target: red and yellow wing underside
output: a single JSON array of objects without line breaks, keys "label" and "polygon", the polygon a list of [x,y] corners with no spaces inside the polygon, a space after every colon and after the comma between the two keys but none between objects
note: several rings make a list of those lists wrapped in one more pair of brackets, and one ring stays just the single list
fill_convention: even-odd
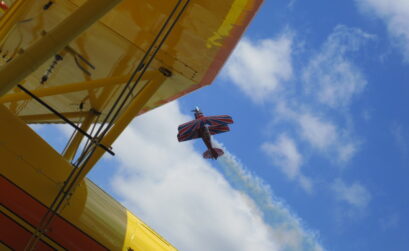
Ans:
[{"label": "red and yellow wing underside", "polygon": [[[84,121],[91,108],[101,113],[92,123],[103,120],[133,71],[150,46],[177,1],[173,0],[152,0],[146,1],[124,0],[106,15],[56,53],[63,58],[57,61],[54,56],[38,67],[30,68],[15,66],[11,70],[25,74],[19,83],[45,102],[74,122]],[[63,123],[61,119],[15,87],[0,97],[0,212],[0,249],[19,249],[23,248],[65,181],[74,167],[26,125],[30,123]],[[245,28],[261,3],[261,0],[192,0],[142,78],[133,95],[138,96],[139,91],[151,81],[165,79],[158,91],[143,104],[140,114],[211,83],[231,52]],[[172,246],[135,216],[91,182],[84,178],[66,202],[36,247],[42,250],[175,250]],[[8,0],[10,9],[2,14],[0,21],[0,76],[6,76],[12,62],[21,56],[84,4],[85,0]],[[171,77],[161,78],[158,69],[162,67],[173,73]],[[0,94],[6,83],[0,77]],[[52,1],[52,6],[44,8]]]}]

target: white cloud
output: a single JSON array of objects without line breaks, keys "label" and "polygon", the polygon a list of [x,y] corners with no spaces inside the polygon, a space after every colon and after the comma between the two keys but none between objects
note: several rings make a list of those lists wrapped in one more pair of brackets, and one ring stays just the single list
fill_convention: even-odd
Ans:
[{"label": "white cloud", "polygon": [[358,144],[354,142],[346,142],[338,147],[338,152],[339,160],[344,163],[350,160],[354,156],[358,149]]},{"label": "white cloud", "polygon": [[[287,213],[287,218],[275,215],[282,223],[278,225],[272,225],[264,220],[265,209],[259,205],[251,194],[241,190],[233,189],[229,182],[194,150],[191,142],[177,143],[176,132],[177,125],[192,119],[180,113],[178,103],[174,102],[143,115],[128,127],[114,146],[120,166],[119,170],[113,178],[112,187],[123,199],[127,206],[180,250],[294,250],[305,243],[304,231],[299,224],[295,229],[292,221],[298,221],[291,215]],[[269,206],[284,208],[278,204],[273,202]],[[313,245],[320,247],[317,243]]]},{"label": "white cloud", "polygon": [[[225,72],[230,79],[256,103],[260,103],[270,98],[276,106],[278,114],[274,119],[290,122],[296,126],[299,138],[307,142],[317,151],[331,157],[335,154],[339,162],[346,163],[354,156],[358,149],[356,141],[350,137],[350,128],[343,128],[326,117],[325,112],[328,107],[345,111],[350,105],[354,97],[361,93],[368,83],[359,69],[352,61],[352,52],[358,51],[365,42],[375,37],[359,29],[349,28],[345,26],[337,26],[324,43],[319,53],[313,56],[307,65],[302,71],[301,81],[304,87],[304,91],[292,97],[292,91],[288,91],[288,87],[284,89],[283,83],[293,78],[292,55],[294,48],[293,34],[286,33],[278,38],[254,41],[246,39],[241,42],[227,64]],[[292,180],[300,165],[292,163],[280,164],[287,167],[283,170]],[[306,188],[311,186],[311,181],[303,176],[297,180]],[[319,115],[315,110],[323,110]],[[281,86],[284,92],[278,92]],[[306,100],[314,100],[307,104]]]},{"label": "white cloud", "polygon": [[400,152],[402,157],[406,160],[409,156],[409,143],[408,145],[409,139],[409,134],[408,132],[402,124],[396,122],[392,124],[391,129],[391,133],[395,142],[396,145]]},{"label": "white cloud", "polygon": [[293,140],[282,133],[275,144],[269,143],[265,143],[262,147],[263,150],[270,155],[274,155],[277,156],[276,161],[279,165],[285,167],[284,171],[289,178],[293,179],[299,174],[300,170],[300,166],[302,162],[302,156],[298,151],[296,146]]},{"label": "white cloud", "polygon": [[391,213],[393,214],[386,215],[380,218],[379,220],[379,224],[384,231],[389,231],[398,227],[401,221],[398,213]]},{"label": "white cloud", "polygon": [[347,53],[358,50],[362,44],[372,36],[358,29],[350,28],[343,26],[337,26],[332,34],[328,38],[321,50],[309,63],[303,72],[302,78],[305,83],[305,90],[307,95],[314,96],[320,103],[333,108],[345,107],[349,105],[353,97],[362,92],[367,83],[363,75],[350,59],[347,57]]},{"label": "white cloud", "polygon": [[343,201],[352,206],[358,209],[365,209],[369,203],[371,199],[371,195],[369,191],[362,185],[358,182],[354,182],[353,184],[347,184],[343,181],[340,179],[336,179],[334,183],[332,185],[332,189],[334,192],[338,200]]},{"label": "white cloud", "polygon": [[[300,80],[304,87],[302,92],[292,96],[290,91],[275,100],[276,110],[275,120],[289,122],[294,126],[299,137],[292,137],[309,143],[314,150],[342,164],[349,162],[357,152],[359,143],[351,135],[352,124],[347,121],[347,129],[329,117],[327,111],[340,111],[348,117],[347,111],[355,97],[359,95],[367,85],[367,81],[356,65],[352,61],[352,53],[357,51],[369,40],[375,37],[359,29],[349,28],[341,25],[336,27],[326,40],[318,53],[314,55],[302,71],[302,76]],[[296,170],[293,165],[287,165],[287,173]],[[305,186],[309,186],[308,180],[304,177],[303,182]]]},{"label": "white cloud", "polygon": [[342,130],[334,123],[327,118],[324,117],[305,110],[300,111],[282,102],[277,105],[276,111],[280,118],[286,120],[290,121],[295,124],[299,135],[303,140],[307,142],[316,150],[327,155],[334,160],[334,153],[336,154],[338,162],[345,163],[352,159],[358,149],[358,143],[349,136],[348,130]]},{"label": "white cloud", "polygon": [[300,132],[303,138],[307,140],[312,146],[321,150],[329,149],[327,148],[337,143],[338,133],[335,125],[328,121],[325,121],[316,116],[311,114],[305,113],[300,115],[297,119],[300,127]]},{"label": "white cloud", "polygon": [[289,9],[293,9],[295,4],[297,0],[290,0],[287,6]]},{"label": "white cloud", "polygon": [[275,143],[267,142],[262,145],[262,149],[272,160],[274,165],[277,165],[286,176],[291,180],[297,180],[305,191],[311,192],[312,188],[312,184],[309,178],[305,177],[301,172],[301,167],[303,159],[297,148],[296,144],[293,139],[284,134],[281,134]]},{"label": "white cloud", "polygon": [[292,51],[292,43],[293,35],[286,33],[275,39],[267,39],[255,41],[247,39],[241,40],[231,57],[228,61],[225,70],[226,75],[231,79],[232,83],[237,86],[256,103],[260,103],[270,98],[272,94],[278,90],[283,83],[291,79],[293,73],[291,57]]},{"label": "white cloud", "polygon": [[224,147],[225,155],[220,160],[221,167],[224,172],[226,177],[229,181],[236,189],[245,193],[253,200],[262,213],[266,222],[272,227],[272,234],[271,238],[279,245],[279,250],[301,250],[322,251],[323,249],[319,242],[317,240],[317,236],[314,232],[307,230],[303,226],[302,221],[290,211],[284,202],[274,196],[271,190],[270,186],[266,185],[263,180],[253,174],[233,155],[226,149]]},{"label": "white cloud", "polygon": [[405,0],[356,0],[356,1],[362,10],[370,15],[374,15],[383,20],[386,24],[389,32],[395,40],[398,45],[402,48],[404,55],[405,60],[409,63],[409,1]]}]

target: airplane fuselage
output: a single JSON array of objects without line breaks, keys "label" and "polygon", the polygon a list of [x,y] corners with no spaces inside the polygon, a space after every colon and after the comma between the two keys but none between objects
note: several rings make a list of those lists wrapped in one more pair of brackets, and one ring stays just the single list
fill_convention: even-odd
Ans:
[{"label": "airplane fuselage", "polygon": [[217,159],[218,155],[214,149],[211,142],[211,135],[209,131],[208,127],[207,125],[199,129],[199,134],[203,141],[206,146],[210,152],[211,152],[214,159]]}]

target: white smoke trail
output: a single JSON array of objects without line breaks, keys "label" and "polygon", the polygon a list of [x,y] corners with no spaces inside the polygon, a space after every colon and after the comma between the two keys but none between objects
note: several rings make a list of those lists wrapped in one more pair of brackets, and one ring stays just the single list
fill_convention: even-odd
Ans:
[{"label": "white smoke trail", "polygon": [[226,178],[234,188],[243,193],[253,200],[257,207],[262,213],[264,220],[271,226],[273,238],[277,240],[281,245],[283,250],[303,250],[320,251],[324,250],[318,240],[318,234],[304,227],[301,220],[293,213],[289,209],[282,200],[278,199],[273,193],[270,186],[268,185],[259,177],[250,172],[244,165],[219,142],[215,142],[215,146],[222,148],[225,153],[224,156],[220,157],[218,162]]}]

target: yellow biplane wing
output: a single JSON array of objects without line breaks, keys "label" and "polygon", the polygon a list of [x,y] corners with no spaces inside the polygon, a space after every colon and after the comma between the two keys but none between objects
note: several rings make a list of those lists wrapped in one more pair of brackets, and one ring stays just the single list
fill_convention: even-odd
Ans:
[{"label": "yellow biplane wing", "polygon": [[[1,171],[0,189],[1,215],[0,228],[0,248],[15,250],[61,250],[175,250],[171,245],[85,177],[105,152],[113,154],[114,150],[110,146],[135,117],[211,83],[221,68],[260,5],[262,0],[149,0],[143,1],[125,0],[16,0],[12,1],[1,1],[0,34],[0,145]],[[74,127],[75,131],[63,153],[58,153],[27,126],[36,123],[65,123]]]}]

